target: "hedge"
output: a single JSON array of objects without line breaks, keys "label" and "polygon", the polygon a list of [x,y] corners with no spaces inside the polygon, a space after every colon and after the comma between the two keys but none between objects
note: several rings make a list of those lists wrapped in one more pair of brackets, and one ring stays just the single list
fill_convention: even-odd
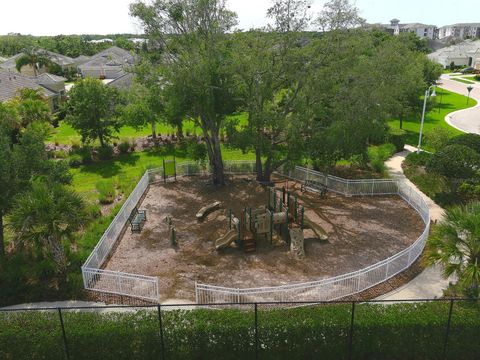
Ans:
[{"label": "hedge", "polygon": [[[356,304],[352,343],[352,359],[442,359],[449,309],[449,302],[424,303],[383,305],[379,304]],[[351,304],[312,306],[286,310],[268,310],[259,304],[258,321],[259,359],[340,359],[348,357],[351,313]],[[162,359],[158,312],[154,310],[144,310],[110,313],[62,311],[70,359],[108,360],[113,359]],[[252,310],[210,310],[200,309],[189,311],[175,310],[162,312],[165,359],[255,359],[255,316]],[[0,359],[65,359],[63,341],[58,310],[42,312],[0,312]],[[447,359],[477,359],[480,352],[479,330],[480,326],[480,307],[478,303],[454,302],[451,326],[447,350]]]}]

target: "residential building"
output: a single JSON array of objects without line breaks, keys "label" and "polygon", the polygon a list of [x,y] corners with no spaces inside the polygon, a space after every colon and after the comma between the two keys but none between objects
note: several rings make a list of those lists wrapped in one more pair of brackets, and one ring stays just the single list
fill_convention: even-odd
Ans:
[{"label": "residential building", "polygon": [[[45,56],[49,58],[50,61],[60,66],[63,71],[70,70],[76,70],[77,66],[72,58],[56,53],[48,51],[42,49],[38,49],[38,54],[45,54]],[[19,53],[7,59],[0,64],[0,68],[7,70],[11,72],[18,72],[16,68],[16,61],[25,54]],[[27,76],[35,76],[35,71],[31,65],[24,65],[20,70],[20,74]],[[48,69],[45,67],[41,67],[37,70],[37,74],[41,74],[47,72]]]},{"label": "residential building", "polygon": [[405,32],[411,32],[415,33],[418,37],[423,38],[430,39],[432,40],[437,38],[438,28],[434,25],[429,25],[418,23],[413,23],[401,24],[399,19],[392,19],[389,24],[385,25],[381,25],[385,30],[393,35],[398,35]]},{"label": "residential building", "polygon": [[127,72],[121,76],[107,83],[107,86],[111,86],[116,88],[119,90],[127,90],[131,87],[133,82],[134,74],[130,72]]},{"label": "residential building", "polygon": [[78,66],[80,72],[83,77],[92,77],[102,79],[115,79],[125,74],[125,68],[132,66],[135,62],[135,56],[130,52],[115,46],[113,46],[91,57],[90,60]]},{"label": "residential building", "polygon": [[470,66],[474,67],[480,71],[480,40],[475,41],[469,40],[464,41],[464,42],[451,46],[440,49],[428,55],[430,59],[440,64],[445,68],[449,66],[453,62],[457,66]]},{"label": "residential building", "polygon": [[36,77],[30,77],[14,72],[8,70],[0,69],[0,102],[8,101],[18,96],[20,90],[25,88],[39,90],[48,101],[51,111],[53,112],[57,110],[60,101],[65,94],[65,78],[51,74],[44,73]]},{"label": "residential building", "polygon": [[439,40],[447,37],[453,37],[461,39],[474,38],[480,38],[480,23],[460,23],[441,27],[439,30]]}]

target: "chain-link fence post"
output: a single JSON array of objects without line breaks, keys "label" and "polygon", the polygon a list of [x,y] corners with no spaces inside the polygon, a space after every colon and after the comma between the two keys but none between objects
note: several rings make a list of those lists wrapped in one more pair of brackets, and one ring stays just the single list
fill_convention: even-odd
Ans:
[{"label": "chain-link fence post", "polygon": [[62,333],[63,342],[64,346],[64,350],[65,354],[67,360],[71,359],[70,358],[67,340],[66,335],[63,318],[61,308],[58,308],[59,319],[60,321]]},{"label": "chain-link fence post", "polygon": [[351,318],[349,334],[348,343],[348,359],[350,360],[352,359],[353,351],[353,333],[354,329],[355,313],[355,302],[352,302],[351,314]]},{"label": "chain-link fence post", "polygon": [[445,336],[445,338],[443,350],[443,359],[447,359],[447,355],[448,341],[451,325],[452,314],[453,310],[454,299],[451,299],[450,302],[448,318],[447,326]]},{"label": "chain-link fence post", "polygon": [[157,305],[158,318],[159,326],[159,334],[161,349],[160,354],[160,358],[161,360],[165,360],[165,345],[164,340],[163,321],[161,311],[161,304]]}]

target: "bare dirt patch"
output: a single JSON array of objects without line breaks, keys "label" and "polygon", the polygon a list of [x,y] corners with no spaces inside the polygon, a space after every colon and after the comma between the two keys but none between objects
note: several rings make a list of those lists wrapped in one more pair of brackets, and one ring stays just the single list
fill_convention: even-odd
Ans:
[{"label": "bare dirt patch", "polygon": [[[287,243],[271,245],[267,239],[259,239],[256,253],[248,254],[234,247],[219,251],[215,250],[214,241],[228,231],[227,215],[229,207],[238,217],[244,207],[258,207],[267,203],[267,192],[265,187],[244,177],[230,178],[226,187],[218,188],[210,184],[210,179],[203,177],[190,177],[166,184],[160,183],[151,186],[139,208],[147,210],[147,221],[141,234],[131,234],[128,229],[107,265],[106,269],[160,277],[161,299],[174,298],[194,299],[194,281],[215,285],[240,288],[281,285],[321,279],[354,271],[376,263],[397,253],[414,242],[423,231],[424,225],[419,215],[400,198],[395,196],[365,197],[347,197],[329,193],[325,199],[314,193],[300,193],[300,184],[288,181],[289,190],[296,192],[308,218],[323,227],[330,239],[321,242],[310,230],[305,230],[306,259],[298,260],[291,255]],[[221,209],[211,213],[202,221],[197,221],[195,215],[200,208],[217,200],[222,202]],[[168,237],[168,227],[164,220],[167,215],[171,216],[177,231],[177,246],[172,246]],[[277,178],[277,188],[285,185],[284,180]]]}]

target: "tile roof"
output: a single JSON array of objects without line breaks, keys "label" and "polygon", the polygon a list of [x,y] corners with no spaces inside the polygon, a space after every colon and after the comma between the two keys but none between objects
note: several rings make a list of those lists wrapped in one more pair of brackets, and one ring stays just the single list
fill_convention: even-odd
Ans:
[{"label": "tile roof", "polygon": [[[47,54],[51,61],[61,66],[67,66],[76,65],[73,59],[69,57],[56,53],[40,49],[39,48],[39,52]],[[2,63],[1,62],[0,67],[14,71],[16,71],[16,63],[17,59],[24,55],[23,53],[19,53],[7,59]]]},{"label": "tile roof", "polygon": [[110,67],[122,67],[126,65],[133,65],[135,61],[134,55],[128,51],[115,46],[113,46],[91,57],[90,60],[80,65],[79,68],[82,70]]},{"label": "tile roof", "polygon": [[6,101],[11,99],[18,95],[19,90],[25,88],[38,89],[48,98],[56,95],[56,93],[37,83],[38,79],[34,78],[30,78],[19,74],[4,70],[0,69],[0,102]]}]

